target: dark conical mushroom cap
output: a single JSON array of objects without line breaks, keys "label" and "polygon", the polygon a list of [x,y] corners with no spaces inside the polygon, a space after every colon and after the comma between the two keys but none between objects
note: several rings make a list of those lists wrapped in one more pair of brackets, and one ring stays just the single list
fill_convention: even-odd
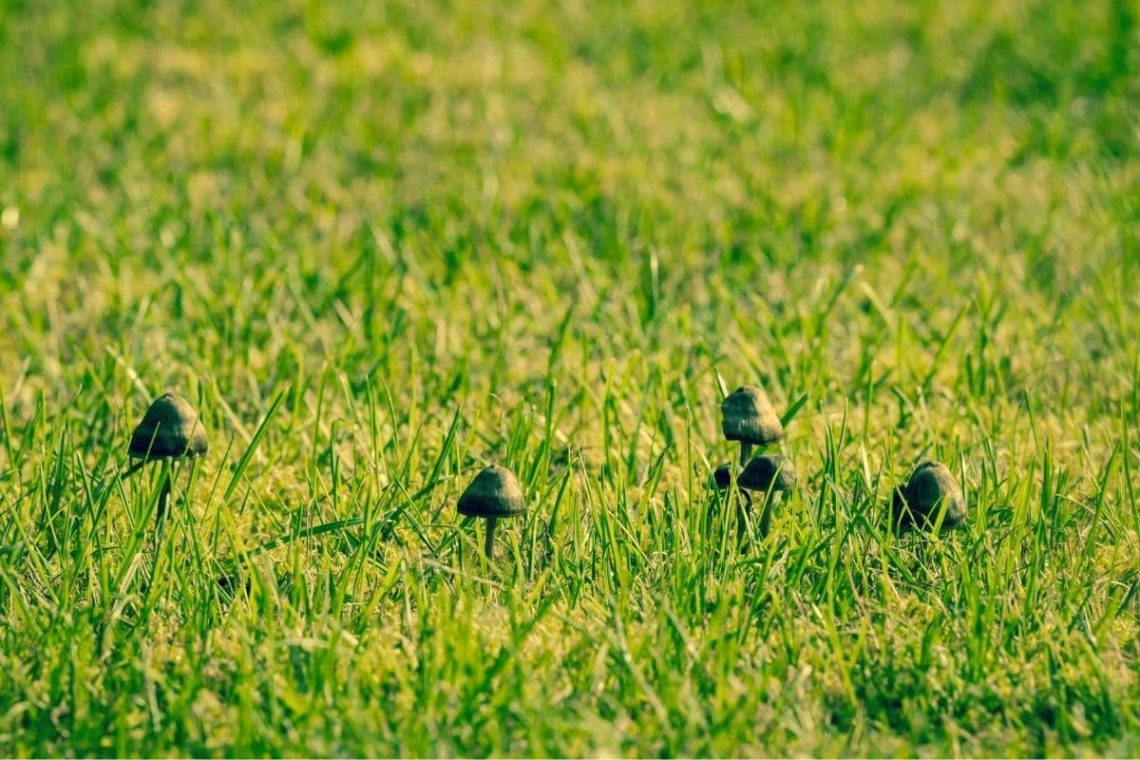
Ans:
[{"label": "dark conical mushroom cap", "polygon": [[755,456],[745,467],[738,478],[738,482],[741,488],[764,492],[770,491],[777,492],[789,491],[794,487],[796,480],[796,475],[794,467],[790,461],[781,454]]},{"label": "dark conical mushroom cap", "polygon": [[525,512],[525,503],[520,484],[514,474],[506,468],[493,464],[480,472],[473,480],[460,497],[458,503],[458,510],[461,515],[483,518],[516,516]]},{"label": "dark conical mushroom cap", "polygon": [[967,519],[967,508],[963,492],[950,471],[944,464],[934,461],[927,461],[918,466],[905,485],[895,490],[892,506],[892,517],[896,527],[904,530],[912,527],[931,528],[945,505],[945,513],[941,526],[943,530],[958,526]]},{"label": "dark conical mushroom cap", "polygon": [[147,459],[178,458],[184,456],[192,458],[206,453],[208,445],[204,429],[193,407],[183,398],[168,391],[153,402],[132,434],[129,447],[129,456]]},{"label": "dark conical mushroom cap", "polygon": [[712,485],[717,489],[721,490],[729,488],[731,481],[733,464],[725,463],[717,467],[714,471],[712,481]]},{"label": "dark conical mushroom cap", "polygon": [[750,385],[740,387],[726,397],[722,403],[722,427],[725,438],[730,441],[741,441],[761,445],[767,445],[779,441],[783,436],[783,428],[778,415],[763,389],[757,386]]}]

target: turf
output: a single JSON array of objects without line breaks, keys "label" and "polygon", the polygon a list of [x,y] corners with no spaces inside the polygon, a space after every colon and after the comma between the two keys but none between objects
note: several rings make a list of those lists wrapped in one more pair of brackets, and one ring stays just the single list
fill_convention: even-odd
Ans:
[{"label": "turf", "polygon": [[[1140,755],[1140,514],[1136,423],[1140,396],[1140,37],[1137,2],[604,2],[46,2],[2,0],[0,25],[0,755]],[[744,382],[762,383],[788,420],[780,451],[796,465],[800,484],[776,512],[770,538],[737,548],[734,510],[707,487],[713,469],[736,453],[719,435],[722,396]],[[170,387],[192,399],[209,431],[211,450],[194,468],[180,467],[169,519],[155,531],[160,467],[122,479],[130,433],[152,398]],[[892,536],[882,522],[894,486],[927,457],[949,464],[971,507],[967,528],[938,537]],[[492,462],[519,474],[531,511],[499,525],[495,562],[481,558],[482,527],[457,516],[454,504],[471,476]]]}]

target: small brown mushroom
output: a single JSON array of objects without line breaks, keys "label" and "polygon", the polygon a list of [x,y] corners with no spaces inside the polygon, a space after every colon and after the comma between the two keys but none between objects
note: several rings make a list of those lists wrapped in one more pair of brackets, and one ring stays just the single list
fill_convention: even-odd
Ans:
[{"label": "small brown mushroom", "polygon": [[743,467],[747,463],[754,445],[767,446],[783,438],[783,428],[779,417],[763,389],[753,384],[737,388],[722,401],[722,427],[725,438],[730,441],[739,441],[741,445],[740,463]]},{"label": "small brown mushroom", "polygon": [[916,528],[926,530],[933,529],[938,523],[941,514],[940,530],[946,531],[964,523],[968,516],[966,503],[962,490],[950,471],[943,463],[928,460],[918,466],[906,484],[896,489],[893,495],[891,512],[892,526],[901,532]]},{"label": "small brown mushroom", "polygon": [[193,459],[206,453],[208,446],[205,431],[195,411],[188,401],[174,393],[168,392],[154,400],[132,433],[128,451],[129,456],[142,460],[129,470],[128,474],[147,462],[163,461],[163,482],[157,509],[157,519],[161,521],[165,515],[168,507],[171,485],[170,461],[182,458]]},{"label": "small brown mushroom", "polygon": [[757,456],[750,460],[738,478],[739,487],[765,494],[765,503],[760,522],[760,531],[762,538],[769,534],[771,516],[774,505],[784,493],[793,489],[796,482],[796,471],[790,460],[779,454]]},{"label": "small brown mushroom", "polygon": [[717,467],[714,471],[712,481],[712,486],[718,490],[724,490],[729,488],[731,484],[733,464],[725,463]]},{"label": "small brown mushroom", "polygon": [[[729,463],[723,463],[715,469],[711,480],[711,486],[718,491],[726,491],[731,487],[734,465]],[[738,525],[743,525],[744,514],[751,509],[752,500],[749,493],[740,482],[737,475],[738,491],[737,515]],[[714,506],[720,503],[719,499],[714,502]],[[742,529],[742,528],[738,528],[738,535]]]},{"label": "small brown mushroom", "polygon": [[766,454],[755,457],[745,466],[738,479],[741,487],[751,490],[765,492],[782,492],[790,490],[794,487],[796,480],[796,474],[795,469],[790,460],[779,454]]},{"label": "small brown mushroom", "polygon": [[494,534],[498,519],[524,514],[526,507],[521,487],[516,477],[509,469],[493,464],[481,471],[468,486],[458,500],[458,511],[461,515],[483,519],[487,521],[484,545],[484,551],[488,559],[493,559]]}]

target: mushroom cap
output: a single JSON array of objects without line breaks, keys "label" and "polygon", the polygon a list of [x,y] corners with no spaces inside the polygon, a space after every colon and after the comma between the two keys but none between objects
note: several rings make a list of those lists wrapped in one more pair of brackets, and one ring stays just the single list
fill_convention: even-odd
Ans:
[{"label": "mushroom cap", "polygon": [[716,489],[721,490],[728,489],[731,483],[733,465],[729,463],[724,463],[717,467],[714,471],[712,479],[712,484]]},{"label": "mushroom cap", "polygon": [[791,490],[794,486],[796,481],[796,474],[795,469],[790,460],[779,454],[765,455],[757,456],[750,460],[738,477],[738,482],[741,488],[764,492],[782,492]]},{"label": "mushroom cap", "polygon": [[168,391],[155,400],[147,410],[143,418],[133,431],[129,446],[129,456],[147,459],[179,458],[185,456],[191,458],[207,453],[208,445],[205,431],[195,411],[188,401],[174,393]]},{"label": "mushroom cap", "polygon": [[[711,481],[712,487],[718,491],[726,491],[731,485],[732,471],[735,466],[735,463],[725,463],[715,468]],[[745,510],[750,509],[752,500],[749,492],[741,487],[738,491],[740,502],[740,506]],[[722,494],[717,500],[713,502],[714,507],[722,499],[728,498],[727,494]],[[738,474],[738,486],[739,484],[739,472]]]},{"label": "mushroom cap", "polygon": [[940,528],[947,530],[962,524],[967,519],[967,507],[962,490],[949,469],[942,462],[928,461],[919,465],[905,485],[895,489],[892,502],[892,520],[897,529],[904,530],[916,527],[926,529],[932,528],[945,504],[945,514]]},{"label": "mushroom cap", "polygon": [[761,445],[767,445],[779,441],[783,436],[783,428],[778,415],[763,389],[753,384],[737,388],[722,401],[722,427],[725,438],[730,441],[741,441]]},{"label": "mushroom cap", "polygon": [[461,515],[482,518],[496,518],[516,516],[525,512],[526,508],[521,487],[516,477],[509,469],[493,464],[481,471],[472,481],[460,497],[458,503],[458,510]]}]

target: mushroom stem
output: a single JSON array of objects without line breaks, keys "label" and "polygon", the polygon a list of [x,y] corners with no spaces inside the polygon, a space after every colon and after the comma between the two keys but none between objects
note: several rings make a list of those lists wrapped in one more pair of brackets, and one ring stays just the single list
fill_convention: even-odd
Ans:
[{"label": "mushroom stem", "polygon": [[769,535],[771,518],[775,504],[779,497],[777,494],[773,493],[767,496],[759,525],[760,536],[763,540]]},{"label": "mushroom stem", "polygon": [[162,467],[162,484],[156,511],[156,521],[160,524],[162,523],[168,510],[171,491],[171,468],[169,462],[164,461]]},{"label": "mushroom stem", "polygon": [[753,445],[750,441],[740,441],[741,448],[740,463],[743,466],[747,464],[749,460],[752,451]]},{"label": "mushroom stem", "polygon": [[747,536],[748,518],[743,499],[743,491],[740,499],[737,503],[737,550],[741,549],[745,542]]},{"label": "mushroom stem", "polygon": [[497,517],[488,517],[486,521],[486,528],[484,544],[484,551],[488,560],[493,559],[494,537],[497,521]]}]

